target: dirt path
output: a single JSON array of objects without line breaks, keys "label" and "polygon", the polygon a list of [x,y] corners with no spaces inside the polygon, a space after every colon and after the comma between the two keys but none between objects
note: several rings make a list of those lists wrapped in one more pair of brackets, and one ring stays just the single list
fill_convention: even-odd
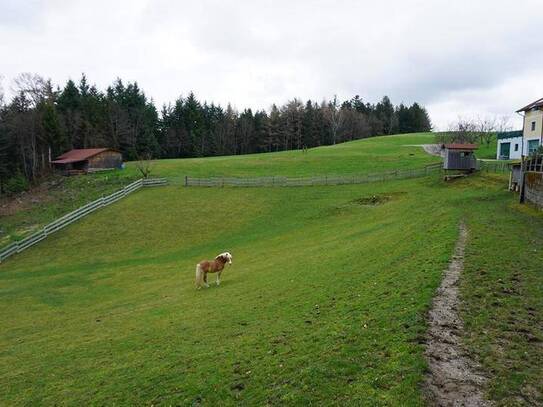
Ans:
[{"label": "dirt path", "polygon": [[477,372],[478,366],[461,347],[461,335],[463,328],[463,324],[458,314],[459,297],[458,288],[458,283],[460,275],[463,270],[464,254],[468,234],[466,226],[463,222],[460,226],[460,235],[457,242],[453,258],[445,274],[441,284],[433,301],[432,309],[429,314],[429,328],[425,354],[429,367],[424,386],[429,404],[439,406],[490,406],[491,404],[484,398],[482,388],[485,382],[486,378]]},{"label": "dirt path", "polygon": [[413,144],[411,145],[404,145],[407,147],[421,147],[428,154],[435,156],[441,156],[441,145],[439,144]]}]

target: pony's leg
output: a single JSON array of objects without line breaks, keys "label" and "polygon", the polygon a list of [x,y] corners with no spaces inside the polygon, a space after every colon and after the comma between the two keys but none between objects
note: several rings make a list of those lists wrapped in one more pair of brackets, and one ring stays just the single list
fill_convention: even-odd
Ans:
[{"label": "pony's leg", "polygon": [[209,287],[209,285],[207,281],[207,274],[208,273],[204,272],[204,283],[205,287]]},{"label": "pony's leg", "polygon": [[217,275],[216,283],[218,287],[220,284],[220,277],[222,272],[218,272]]}]

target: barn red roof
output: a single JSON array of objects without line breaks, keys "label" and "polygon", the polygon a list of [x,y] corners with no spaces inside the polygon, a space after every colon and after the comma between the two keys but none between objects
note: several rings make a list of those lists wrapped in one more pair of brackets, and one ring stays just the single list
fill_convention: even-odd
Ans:
[{"label": "barn red roof", "polygon": [[518,110],[517,109],[517,113],[519,112],[528,111],[534,108],[543,107],[543,98],[541,98]]},{"label": "barn red roof", "polygon": [[451,144],[443,144],[442,147],[447,149],[454,150],[474,150],[478,148],[478,145],[474,144],[466,144],[455,143]]},{"label": "barn red roof", "polygon": [[108,148],[93,148],[91,149],[74,149],[67,152],[56,158],[52,163],[60,164],[64,164],[83,161],[88,159],[102,152],[107,151],[112,149]]}]

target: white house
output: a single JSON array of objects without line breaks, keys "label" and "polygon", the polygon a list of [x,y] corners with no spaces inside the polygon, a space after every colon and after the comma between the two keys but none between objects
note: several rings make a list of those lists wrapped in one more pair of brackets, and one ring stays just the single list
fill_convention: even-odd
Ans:
[{"label": "white house", "polygon": [[501,132],[497,133],[497,159],[507,160],[512,159],[520,159],[522,155],[523,137],[523,131],[509,131],[507,132]]},{"label": "white house", "polygon": [[510,132],[498,133],[497,159],[519,159],[523,156],[528,156],[541,145],[543,144],[543,97],[518,110],[517,113],[523,114],[523,130],[518,132]]}]

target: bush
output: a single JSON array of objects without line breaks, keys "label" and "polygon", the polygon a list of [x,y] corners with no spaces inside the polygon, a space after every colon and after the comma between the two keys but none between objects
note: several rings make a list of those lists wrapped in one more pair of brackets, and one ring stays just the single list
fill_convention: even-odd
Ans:
[{"label": "bush", "polygon": [[2,186],[2,192],[9,196],[10,195],[14,195],[18,193],[22,192],[28,189],[29,185],[28,181],[23,175],[19,173],[8,179]]}]

